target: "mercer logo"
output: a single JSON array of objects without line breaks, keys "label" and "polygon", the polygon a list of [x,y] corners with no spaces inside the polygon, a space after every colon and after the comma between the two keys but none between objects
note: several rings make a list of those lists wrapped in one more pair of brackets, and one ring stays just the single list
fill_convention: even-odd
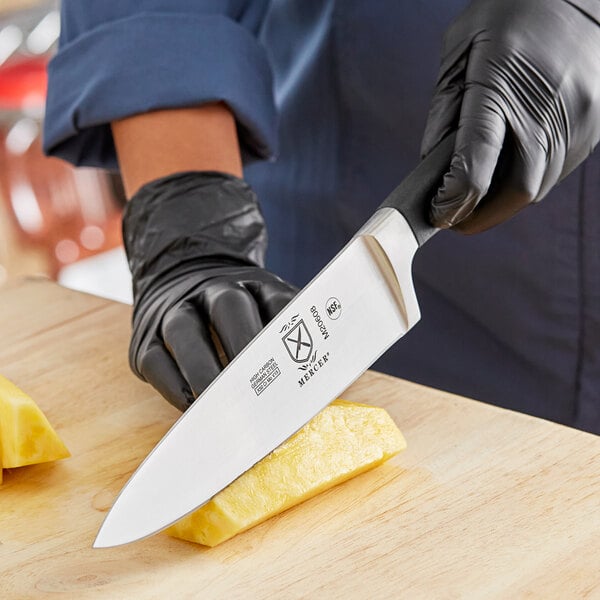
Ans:
[{"label": "mercer logo", "polygon": [[313,347],[313,341],[304,321],[301,319],[283,336],[282,340],[292,360],[297,363],[303,363],[309,361]]}]

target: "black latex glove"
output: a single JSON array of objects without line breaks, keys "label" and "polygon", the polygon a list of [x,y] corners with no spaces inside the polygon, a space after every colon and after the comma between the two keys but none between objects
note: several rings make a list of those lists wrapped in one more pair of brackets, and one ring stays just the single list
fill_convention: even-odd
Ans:
[{"label": "black latex glove", "polygon": [[590,8],[587,14],[566,0],[477,0],[472,3],[446,33],[441,68],[422,144],[422,154],[426,156],[449,131],[458,128],[454,156],[441,188],[433,200],[430,215],[432,224],[442,228],[454,227],[466,233],[479,232],[504,221],[528,204],[541,200],[555,184],[577,167],[593,150],[600,138],[600,26]]},{"label": "black latex glove", "polygon": [[133,331],[129,352],[130,365],[135,374],[152,385],[177,408],[184,411],[219,373],[222,367],[213,338],[215,334],[230,361],[295,294],[295,288],[262,268],[267,239],[265,226],[255,195],[247,184],[236,177],[214,172],[185,172],[151,182],[140,189],[126,207],[123,220],[123,235],[133,282],[134,302]]}]

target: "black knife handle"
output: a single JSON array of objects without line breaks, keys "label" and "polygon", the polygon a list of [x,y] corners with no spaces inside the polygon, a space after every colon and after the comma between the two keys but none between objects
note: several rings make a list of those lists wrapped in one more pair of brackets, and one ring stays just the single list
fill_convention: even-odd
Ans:
[{"label": "black knife handle", "polygon": [[448,171],[453,153],[455,141],[454,131],[441,141],[431,153],[422,160],[419,164],[385,200],[379,208],[393,208],[399,211],[405,218],[409,224],[420,247],[439,230],[431,225],[429,219],[429,209],[431,201],[443,180],[444,174]]}]

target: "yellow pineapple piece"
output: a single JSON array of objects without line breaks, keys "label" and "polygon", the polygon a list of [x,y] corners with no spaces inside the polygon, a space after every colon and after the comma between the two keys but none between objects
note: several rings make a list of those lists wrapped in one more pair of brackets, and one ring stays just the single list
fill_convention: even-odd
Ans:
[{"label": "yellow pineapple piece", "polygon": [[406,445],[404,438],[392,419],[384,409],[337,399],[315,417],[293,436],[223,490],[205,505],[165,530],[172,536],[210,546],[214,546],[319,493],[379,465],[404,449]]},{"label": "yellow pineapple piece", "polygon": [[44,414],[31,398],[10,381],[0,375],[0,463],[2,467],[9,468],[61,459],[71,455],[48,421]]}]

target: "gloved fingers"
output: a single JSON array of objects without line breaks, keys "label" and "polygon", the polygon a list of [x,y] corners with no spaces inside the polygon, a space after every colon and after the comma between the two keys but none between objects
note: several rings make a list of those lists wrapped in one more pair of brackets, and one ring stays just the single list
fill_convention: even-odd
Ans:
[{"label": "gloved fingers", "polygon": [[532,203],[540,201],[558,181],[561,175],[565,151],[564,147],[549,149],[551,145],[545,139],[545,132],[532,124],[527,129],[530,135],[525,135],[522,131],[517,134],[507,134],[492,184],[487,194],[469,216],[454,226],[454,229],[466,234],[479,233],[504,222]]},{"label": "gloved fingers", "polygon": [[454,151],[449,170],[444,177],[442,185],[432,201],[430,209],[430,220],[433,225],[440,228],[450,228],[467,218],[477,206],[489,189],[504,141],[506,130],[505,113],[499,97],[492,89],[478,83],[472,83],[467,86],[463,99],[460,120]]},{"label": "gloved fingers", "polygon": [[561,142],[552,147],[548,152],[544,154],[545,162],[545,170],[537,193],[533,201],[538,202],[544,198],[558,182],[568,175],[570,171],[566,167],[565,163],[566,159],[567,151],[565,144]]},{"label": "gloved fingers", "polygon": [[458,126],[461,107],[465,84],[465,74],[467,63],[467,52],[465,51],[455,60],[449,63],[445,60],[442,65],[430,107],[426,125],[421,144],[421,158],[427,156],[451,131],[455,131]]},{"label": "gloved fingers", "polygon": [[143,353],[139,362],[139,370],[142,377],[173,405],[181,411],[185,411],[193,402],[195,398],[191,390],[168,351],[160,343],[154,342]]},{"label": "gloved fingers", "polygon": [[444,35],[440,66],[435,88],[421,145],[421,158],[427,155],[452,131],[457,130],[465,86],[466,75],[472,44],[473,35],[468,21],[459,16],[450,26]]},{"label": "gloved fingers", "polygon": [[252,295],[244,286],[240,284],[223,281],[213,283],[205,289],[202,295],[202,306],[224,350],[228,360],[232,360],[255,336],[262,329],[263,325],[258,306]]},{"label": "gloved fingers", "polygon": [[251,292],[257,301],[264,326],[275,317],[290,301],[296,295],[298,290],[290,284],[280,280],[258,284],[247,284],[246,286]]},{"label": "gloved fingers", "polygon": [[564,140],[557,138],[538,124],[532,122],[526,127],[517,124],[517,118],[511,114],[509,120],[513,127],[514,146],[515,150],[505,176],[498,183],[497,188],[504,187],[517,190],[523,194],[524,202],[528,204],[541,201],[564,175],[566,148]]},{"label": "gloved fingers", "polygon": [[190,387],[194,397],[198,397],[218,375],[222,368],[210,334],[209,329],[197,307],[189,300],[171,309],[163,319],[162,328],[162,336],[165,345],[178,367],[180,372]]}]

